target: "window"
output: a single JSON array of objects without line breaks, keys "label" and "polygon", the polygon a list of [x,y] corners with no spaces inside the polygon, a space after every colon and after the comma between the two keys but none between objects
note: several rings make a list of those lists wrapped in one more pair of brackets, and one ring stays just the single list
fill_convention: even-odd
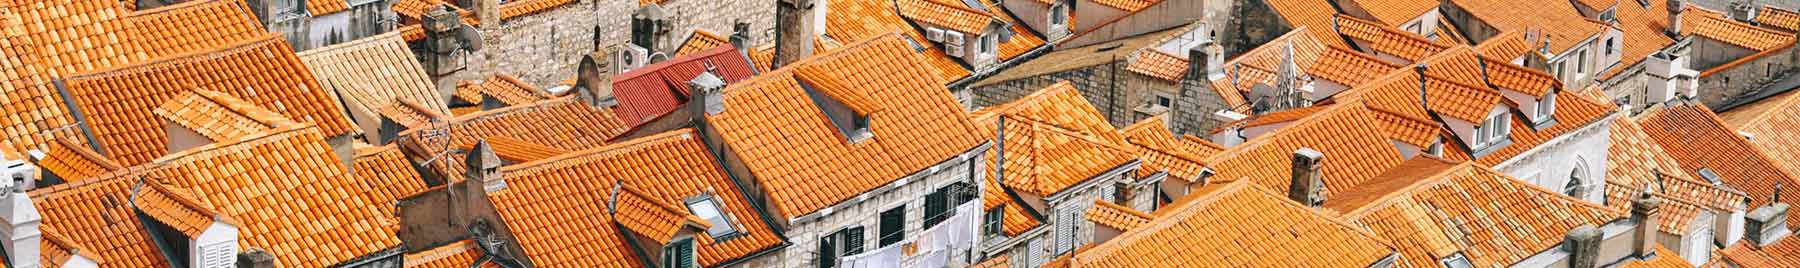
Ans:
[{"label": "window", "polygon": [[1050,24],[1056,26],[1062,26],[1066,23],[1067,17],[1067,6],[1059,4],[1052,7],[1050,11]]},{"label": "window", "polygon": [[1576,166],[1571,172],[1565,186],[1564,193],[1569,196],[1579,198],[1581,198],[1587,194],[1586,175],[1586,169],[1585,165],[1581,159],[1577,158]]},{"label": "window", "polygon": [[1434,143],[1429,146],[1426,153],[1435,156],[1439,157],[1443,157],[1443,151],[1444,145],[1441,141],[1437,143]]},{"label": "window", "polygon": [[1577,74],[1584,74],[1588,73],[1588,66],[1589,56],[1584,49],[1576,52],[1578,57],[1577,68]]},{"label": "window", "polygon": [[721,208],[718,202],[711,195],[704,195],[696,198],[691,198],[686,203],[687,208],[696,216],[705,220],[712,226],[705,231],[709,236],[716,240],[724,240],[729,237],[738,233],[735,227],[735,223],[731,222]]},{"label": "window", "polygon": [[694,250],[694,242],[692,238],[686,238],[680,240],[671,242],[663,248],[662,261],[662,267],[667,268],[691,268],[695,267]]},{"label": "window", "polygon": [[1412,23],[1410,23],[1405,26],[1405,28],[1408,32],[1417,33],[1421,33],[1422,35],[1421,30],[1420,23],[1416,22]]},{"label": "window", "polygon": [[1474,147],[1479,148],[1484,148],[1487,144],[1487,136],[1483,126],[1477,126],[1473,133]]},{"label": "window", "polygon": [[1555,96],[1553,93],[1545,96],[1537,103],[1536,110],[1536,114],[1538,117],[1537,121],[1541,122],[1550,119],[1550,118],[1554,111],[1555,104],[1554,100]]},{"label": "window", "polygon": [[1444,258],[1440,260],[1441,264],[1446,268],[1470,268],[1474,266],[1472,264],[1462,252],[1457,252],[1449,256]]},{"label": "window", "polygon": [[818,250],[819,258],[818,267],[823,268],[836,268],[839,257],[858,254],[862,253],[863,235],[864,228],[860,226],[856,226],[843,229],[821,238]]},{"label": "window", "polygon": [[878,248],[900,242],[905,239],[905,206],[903,205],[888,210],[881,213],[879,217],[879,229]]},{"label": "window", "polygon": [[1005,205],[1002,205],[988,210],[985,212],[982,229],[984,235],[997,236],[1002,235],[1004,230],[1003,222]]},{"label": "window", "polygon": [[1079,206],[1069,206],[1062,209],[1058,214],[1059,219],[1054,223],[1057,227],[1057,232],[1054,237],[1055,245],[1053,256],[1060,256],[1070,252],[1078,246],[1086,243],[1076,241],[1082,225],[1086,220],[1083,216],[1086,208]]},{"label": "window", "polygon": [[1172,107],[1173,101],[1171,97],[1165,95],[1159,94],[1155,94],[1153,98],[1154,98],[1154,103],[1155,107],[1168,108]]},{"label": "window", "polygon": [[1704,179],[1710,183],[1716,186],[1722,184],[1721,178],[1718,174],[1709,168],[1702,168],[1698,169],[1697,173]]},{"label": "window", "polygon": [[998,37],[998,34],[989,34],[982,36],[978,45],[979,53],[986,55],[990,55],[994,53],[994,52]]},{"label": "window", "polygon": [[1615,45],[1615,39],[1609,37],[1605,42],[1605,51],[1607,55],[1612,55],[1617,53],[1617,49]]},{"label": "window", "polygon": [[924,228],[928,229],[949,218],[953,214],[954,210],[948,209],[949,205],[949,197],[948,186],[928,194],[925,198]]}]

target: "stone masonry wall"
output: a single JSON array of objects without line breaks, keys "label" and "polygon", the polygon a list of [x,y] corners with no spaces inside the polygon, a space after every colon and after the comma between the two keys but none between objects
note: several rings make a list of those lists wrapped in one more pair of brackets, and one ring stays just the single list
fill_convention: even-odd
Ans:
[{"label": "stone masonry wall", "polygon": [[[911,178],[910,182],[883,194],[876,195],[847,207],[838,208],[833,214],[811,221],[791,226],[785,234],[792,245],[782,251],[739,266],[744,267],[774,267],[801,268],[818,267],[818,247],[821,238],[850,226],[863,226],[864,252],[879,248],[879,213],[898,206],[906,206],[905,233],[909,235],[921,233],[924,229],[924,212],[925,195],[959,181],[978,181],[986,179],[983,173],[971,170],[985,170],[985,161],[972,161],[983,155],[989,147],[985,147],[981,150],[974,150],[968,153],[965,158],[953,158],[937,166],[936,173],[920,172],[925,174]],[[980,197],[969,202],[981,202]],[[969,247],[981,244],[977,242]]]},{"label": "stone masonry wall", "polygon": [[[469,70],[462,73],[465,79],[481,79],[497,71],[509,73],[528,83],[541,87],[549,87],[574,77],[581,57],[596,50],[596,42],[602,46],[629,42],[631,13],[638,8],[637,1],[607,0],[579,0],[574,3],[536,13],[509,19],[496,26],[482,27],[484,49],[471,58]],[[758,44],[771,43],[775,0],[668,0],[663,7],[673,15],[674,35],[683,40],[691,29],[700,28],[722,35],[730,34],[733,22],[741,17],[752,24],[753,31],[760,34],[754,41]]]},{"label": "stone masonry wall", "polygon": [[1217,124],[1210,116],[1212,112],[1226,108],[1221,97],[1205,86],[1195,86],[1184,92],[1181,83],[1174,83],[1126,71],[1123,60],[1112,63],[1097,65],[985,85],[971,87],[973,107],[983,107],[1007,103],[1059,82],[1068,81],[1116,127],[1122,127],[1154,115],[1140,113],[1133,109],[1153,101],[1152,91],[1177,97],[1171,110],[1171,129],[1178,133],[1196,133],[1203,135]]},{"label": "stone masonry wall", "polygon": [[1706,70],[1712,74],[1703,74],[1699,81],[1698,100],[1710,108],[1721,111],[1728,106],[1751,101],[1758,97],[1763,96],[1766,90],[1783,91],[1791,88],[1768,88],[1778,82],[1800,73],[1800,46],[1789,46],[1753,59],[1718,71]]}]

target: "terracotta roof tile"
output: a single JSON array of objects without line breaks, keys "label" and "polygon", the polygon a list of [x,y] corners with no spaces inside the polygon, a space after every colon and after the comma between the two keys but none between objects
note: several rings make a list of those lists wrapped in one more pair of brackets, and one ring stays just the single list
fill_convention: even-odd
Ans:
[{"label": "terracotta roof tile", "polygon": [[1148,224],[1154,218],[1151,215],[1134,209],[1098,199],[1096,199],[1094,206],[1090,207],[1084,215],[1085,219],[1093,222],[1098,225],[1101,225],[1125,231],[1129,231]]},{"label": "terracotta roof tile", "polygon": [[1152,48],[1146,48],[1132,54],[1128,60],[1130,63],[1126,66],[1126,70],[1156,78],[1171,81],[1179,81],[1187,73],[1188,63],[1185,56],[1181,57],[1168,54]]},{"label": "terracotta roof tile", "polygon": [[71,241],[59,231],[52,227],[48,226],[39,226],[42,240],[40,256],[43,263],[56,264],[62,264],[66,263],[71,259],[78,256],[91,260],[99,264],[107,263],[97,255],[91,251]]},{"label": "terracotta roof tile", "polygon": [[312,0],[307,2],[307,9],[312,16],[322,16],[328,14],[340,12],[349,9],[349,5],[347,0]]},{"label": "terracotta roof tile", "polygon": [[1220,151],[1217,146],[1205,141],[1197,141],[1206,145],[1197,146],[1182,141],[1173,136],[1166,123],[1165,114],[1144,119],[1121,130],[1132,150],[1143,161],[1137,172],[1137,177],[1146,177],[1158,172],[1166,172],[1171,176],[1189,182],[1196,182],[1203,168],[1202,160]]},{"label": "terracotta roof tile", "polygon": [[[509,186],[494,197],[497,203],[516,203],[517,212],[503,208],[501,212],[527,249],[527,253],[539,265],[554,265],[559,259],[592,256],[634,258],[621,248],[608,248],[599,246],[622,238],[593,237],[588,234],[567,234],[571,239],[555,239],[563,234],[551,235],[547,232],[564,232],[586,228],[586,223],[554,221],[543,218],[566,212],[603,214],[589,220],[607,218],[604,202],[616,181],[623,181],[640,195],[655,203],[680,205],[685,198],[710,194],[730,217],[741,236],[726,240],[715,240],[703,233],[697,235],[699,264],[710,267],[730,260],[746,257],[782,244],[783,239],[759,218],[759,214],[708,151],[692,129],[682,129],[606,146],[562,155],[554,158],[503,167]],[[581,209],[567,210],[543,208],[555,200],[564,200],[553,204],[580,205]],[[563,254],[559,248],[579,252],[615,251],[618,255]],[[523,230],[512,221],[538,217],[525,226],[536,230]],[[582,243],[593,247],[561,247],[562,243]],[[552,260],[543,259],[532,248],[542,249]],[[539,196],[550,193],[572,196],[559,198]],[[678,212],[692,214],[684,208],[677,208]],[[525,202],[539,202],[531,206]]]},{"label": "terracotta roof tile", "polygon": [[[897,32],[925,47],[922,51],[909,49],[912,54],[920,56],[921,65],[931,67],[927,73],[946,83],[969,76],[971,71],[936,47],[930,44],[924,32],[915,27],[905,18],[901,16],[893,1],[871,0],[832,1],[827,5],[826,30],[823,34],[843,43],[856,43],[886,36]],[[753,52],[752,59],[762,65],[756,56]],[[823,54],[815,49],[815,55]]]},{"label": "terracotta roof tile", "polygon": [[697,228],[701,229],[710,228],[706,220],[698,218],[684,208],[679,208],[665,200],[657,200],[642,193],[629,183],[625,183],[611,201],[614,218],[620,226],[635,233],[643,235],[652,242],[661,244],[670,242],[683,228]]},{"label": "terracotta roof tile", "polygon": [[[151,59],[213,49],[260,38],[268,34],[243,0],[201,0],[192,1],[135,12],[124,18],[133,36],[129,39]],[[335,2],[344,3],[340,0],[319,0],[311,2]]]},{"label": "terracotta roof tile", "polygon": [[[381,116],[409,129],[424,126],[437,120],[446,120],[448,116],[430,111],[422,105],[418,105],[410,101],[402,100],[398,100],[393,104],[378,108],[377,111]],[[479,112],[479,107],[473,107],[475,112]]]},{"label": "terracotta roof tile", "polygon": [[[527,162],[550,158],[570,151],[546,145],[533,143],[503,136],[486,137],[486,140],[497,156],[506,161],[519,162]],[[472,149],[473,143],[463,149],[466,151]]]},{"label": "terracotta roof tile", "polygon": [[392,2],[391,8],[397,15],[414,20],[419,20],[427,12],[432,8],[437,6],[447,4],[441,0],[397,0]]},{"label": "terracotta roof tile", "polygon": [[442,122],[434,125],[415,127],[398,134],[401,145],[424,155],[434,155],[444,149],[452,147],[461,148],[474,144],[481,138],[503,136],[531,143],[545,145],[565,150],[578,150],[601,146],[624,131],[622,124],[609,110],[594,108],[573,98],[560,98],[541,101],[535,103],[479,112],[446,119]]},{"label": "terracotta roof tile", "polygon": [[510,19],[537,13],[577,2],[577,0],[514,0],[507,1],[500,7],[500,11],[502,19]]},{"label": "terracotta roof tile", "polygon": [[1404,24],[1422,16],[1427,12],[1438,8],[1439,3],[1428,1],[1386,0],[1356,0],[1354,3],[1370,14],[1375,20],[1388,27],[1399,27]]},{"label": "terracotta roof tile", "polygon": [[[380,192],[357,178],[337,158],[325,141],[325,136],[316,127],[292,127],[261,133],[232,142],[207,145],[160,158],[156,163],[165,167],[152,172],[153,178],[173,186],[194,190],[194,198],[202,203],[215,205],[212,209],[241,223],[240,246],[265,249],[277,257],[277,263],[311,266],[333,265],[379,251],[399,246],[400,242],[393,234],[398,231],[398,218],[379,207],[392,205],[375,200]],[[324,221],[338,222],[331,226],[315,226]]]},{"label": "terracotta roof tile", "polygon": [[1145,8],[1160,2],[1160,0],[1095,0],[1094,2],[1101,5],[1121,10],[1125,12],[1134,12]]},{"label": "terracotta roof tile", "polygon": [[1439,141],[1447,133],[1439,123],[1429,120],[1405,116],[1383,111],[1373,111],[1374,118],[1382,123],[1382,128],[1389,138],[1401,142],[1421,148],[1426,148]]},{"label": "terracotta roof tile", "polygon": [[[1439,259],[1460,252],[1474,264],[1481,267],[1512,264],[1562,242],[1565,233],[1578,226],[1590,224],[1598,226],[1624,215],[1620,212],[1566,196],[1502,174],[1488,168],[1465,162],[1436,172],[1424,173],[1399,170],[1396,177],[1386,177],[1392,180],[1410,180],[1418,182],[1385,194],[1377,201],[1349,211],[1344,216],[1356,225],[1392,242],[1402,254],[1400,267],[1437,267]],[[1411,161],[1440,161],[1427,158],[1417,158]]]},{"label": "terracotta roof tile", "polygon": [[[1020,22],[1012,16],[999,11],[994,17],[999,18],[1003,24],[1010,26],[1005,29],[1010,30],[1012,34],[1010,38],[1005,38],[1000,41],[998,45],[998,58],[1001,60],[1011,60],[1023,55],[1046,44],[1045,40],[1035,34],[1035,31],[1027,27],[1027,25]],[[976,1],[980,2],[986,6],[985,10],[1005,10],[1000,6],[998,1]]]},{"label": "terracotta roof tile", "polygon": [[612,78],[612,88],[619,104],[612,108],[628,126],[633,127],[651,121],[675,110],[692,97],[689,82],[704,73],[711,73],[729,85],[749,78],[757,73],[752,63],[733,48],[728,46],[709,49],[705,51],[692,53],[659,63],[632,70]]},{"label": "terracotta roof tile", "polygon": [[[1445,5],[1464,10],[1481,22],[1500,31],[1521,31],[1535,29],[1549,35],[1551,52],[1558,53],[1571,49],[1580,42],[1598,34],[1612,26],[1584,17],[1569,1],[1553,0],[1450,0]],[[1522,6],[1529,6],[1535,8],[1518,8]]]},{"label": "terracotta roof tile", "polygon": [[44,159],[37,161],[36,165],[68,182],[73,182],[100,176],[123,168],[121,165],[93,151],[86,145],[67,138],[59,138],[47,144],[46,154]]},{"label": "terracotta roof tile", "polygon": [[1106,268],[1111,267],[1184,267],[1197,266],[1230,267],[1364,267],[1391,256],[1393,249],[1373,235],[1316,211],[1285,200],[1283,196],[1250,183],[1240,182],[1211,186],[1215,189],[1163,209],[1171,212],[1159,215],[1157,219],[1086,251],[1075,254],[1072,260],[1074,267]]},{"label": "terracotta roof tile", "polygon": [[1751,25],[1728,18],[1714,11],[1690,6],[1681,14],[1682,34],[1687,35],[1696,35],[1757,51],[1765,51],[1795,42],[1794,35]]},{"label": "terracotta roof tile", "polygon": [[[798,217],[951,158],[976,147],[983,142],[977,127],[971,123],[938,78],[932,78],[927,70],[915,68],[921,60],[900,36],[891,34],[865,40],[791,65],[730,86],[722,93],[724,112],[706,116],[735,155],[741,158],[754,178],[768,193],[775,211],[785,217]],[[871,137],[851,143],[820,111],[797,80],[837,82],[812,84],[818,91],[865,95],[873,107],[865,107]],[[829,72],[794,72],[806,68],[835,71]],[[833,2],[832,8],[846,6]],[[825,88],[842,85],[851,88]]]},{"label": "terracotta roof tile", "polygon": [[299,121],[319,124],[326,135],[336,136],[355,132],[339,105],[313,78],[279,35],[268,35],[263,38],[214,51],[144,62],[105,71],[74,76],[67,79],[67,87],[78,106],[86,114],[104,153],[125,164],[143,163],[166,152],[166,135],[150,110],[183,92],[198,89],[226,92]]},{"label": "terracotta roof tile", "polygon": [[1293,153],[1300,148],[1311,148],[1323,153],[1323,179],[1327,188],[1327,195],[1348,190],[1362,184],[1375,175],[1401,163],[1402,155],[1383,133],[1380,125],[1366,123],[1376,112],[1357,101],[1344,101],[1318,112],[1313,116],[1297,121],[1288,126],[1257,137],[1212,156],[1204,162],[1217,173],[1216,178],[1245,178],[1272,189],[1287,189],[1291,179],[1290,167]]},{"label": "terracotta roof tile", "polygon": [[1770,26],[1791,32],[1800,31],[1800,12],[1778,8],[1773,6],[1765,5],[1757,16],[1757,20],[1764,26]]},{"label": "terracotta roof tile", "polygon": [[1520,30],[1502,32],[1498,35],[1490,37],[1474,47],[1474,50],[1486,57],[1492,57],[1509,61],[1532,52],[1535,47],[1525,35],[1526,31]]},{"label": "terracotta roof tile", "polygon": [[1794,134],[1792,126],[1800,123],[1800,90],[1791,90],[1777,95],[1768,97],[1750,104],[1734,108],[1729,111],[1719,114],[1720,119],[1734,130],[1750,134],[1755,138],[1748,141],[1764,151],[1771,161],[1777,163],[1785,163],[1778,166],[1792,174],[1800,174],[1800,164],[1784,164],[1800,162],[1800,135]]},{"label": "terracotta roof tile", "polygon": [[366,194],[372,204],[382,211],[382,215],[396,215],[398,205],[393,203],[401,198],[425,191],[427,187],[420,173],[396,145],[375,146],[357,143],[353,147],[358,147],[352,160],[351,170],[357,180],[371,190]]},{"label": "terracotta roof tile", "polygon": [[448,114],[447,101],[440,97],[435,85],[398,32],[390,32],[334,45],[308,50],[297,54],[300,59],[325,88],[342,97],[345,103],[361,113],[376,114],[378,108],[393,104],[395,100],[409,100],[440,114]]},{"label": "terracotta roof tile", "polygon": [[[1702,106],[1688,105],[1677,105],[1660,108],[1654,108],[1639,115],[1637,119],[1645,133],[1679,163],[1690,177],[1706,179],[1698,171],[1704,168],[1716,174],[1724,185],[1742,191],[1752,199],[1748,207],[1759,207],[1768,202],[1776,184],[1795,184],[1800,182],[1782,166],[1788,163],[1778,163],[1766,153],[1729,128],[1709,109]],[[1800,222],[1791,216],[1789,222]]]},{"label": "terracotta roof tile", "polygon": [[1728,210],[1740,207],[1746,207],[1744,200],[1747,196],[1738,192],[1713,186],[1702,178],[1693,177],[1673,158],[1633,120],[1622,118],[1614,122],[1609,129],[1609,140],[1607,174],[1607,182],[1624,186],[1625,191],[1640,191],[1644,185],[1656,184],[1660,194],[1711,209]]},{"label": "terracotta roof tile", "polygon": [[[977,120],[985,126],[1004,117],[1005,123],[1004,151],[1005,155],[1004,174],[995,175],[1007,187],[1024,192],[1047,197],[1136,160],[1136,155],[1119,145],[1057,127],[1016,116],[1002,115]],[[989,170],[995,169],[995,151],[988,154]]]},{"label": "terracotta roof tile", "polygon": [[466,102],[480,104],[485,97],[492,97],[509,106],[533,103],[550,98],[549,95],[536,87],[526,83],[509,74],[498,73],[488,78],[477,82],[464,81],[459,83],[454,96]]},{"label": "terracotta roof tile", "polygon": [[900,16],[926,24],[936,25],[947,29],[969,34],[980,34],[991,24],[998,23],[993,15],[964,6],[962,2],[947,2],[935,0],[893,0]]},{"label": "terracotta roof tile", "polygon": [[1332,21],[1338,9],[1325,0],[1271,0],[1266,2],[1280,16],[1297,30],[1301,28],[1315,29],[1307,33],[1325,45],[1339,47],[1349,47],[1337,33],[1328,29],[1334,29]]},{"label": "terracotta roof tile", "polygon": [[178,93],[179,95],[157,107],[154,112],[159,118],[173,122],[196,132],[213,141],[223,141],[234,140],[238,138],[272,130],[276,128],[296,124],[280,115],[249,103],[241,99],[210,90],[195,90],[188,92]]},{"label": "terracotta roof tile", "polygon": [[[1335,18],[1336,31],[1350,38],[1366,42],[1369,48],[1379,53],[1391,55],[1410,61],[1417,61],[1448,48],[1447,46],[1429,40],[1412,33],[1403,32],[1395,28],[1345,15],[1339,14]],[[1388,6],[1395,5],[1404,6],[1412,4],[1403,4],[1398,2],[1415,3],[1435,9],[1436,5],[1429,2],[1421,1],[1363,0],[1364,4],[1375,4],[1369,2],[1387,2],[1379,5]],[[1420,12],[1390,25],[1395,25],[1406,22],[1424,12]]]},{"label": "terracotta roof tile", "polygon": [[1693,264],[1689,263],[1685,260],[1677,253],[1658,244],[1655,249],[1653,255],[1639,259],[1628,260],[1620,263],[1614,266],[1620,268],[1682,268],[1697,267]]},{"label": "terracotta roof tile", "polygon": [[71,242],[83,248],[94,250],[101,265],[125,267],[170,267],[140,220],[131,202],[133,189],[143,174],[142,168],[110,173],[104,176],[33,190],[30,194],[42,217],[42,226],[48,229],[55,229]]},{"label": "terracotta roof tile", "polygon": [[983,197],[984,211],[1002,207],[1002,232],[1008,236],[1017,236],[1042,225],[1042,221],[1029,212],[1025,210],[1024,203],[1011,197],[1002,186],[998,183],[994,177],[989,177],[985,181]]},{"label": "terracotta roof tile", "polygon": [[606,203],[616,180],[602,177],[574,179],[548,175],[535,175],[540,172],[514,170],[505,172],[507,187],[488,195],[504,222],[520,244],[525,258],[542,267],[641,267],[626,241],[622,230],[617,229]]},{"label": "terracotta roof tile", "polygon": [[677,51],[674,55],[678,57],[709,50],[713,48],[724,46],[730,46],[729,39],[718,35],[703,29],[695,29],[684,42],[679,45]]},{"label": "terracotta roof tile", "polygon": [[1800,239],[1782,239],[1768,245],[1757,246],[1752,243],[1738,243],[1717,251],[1725,263],[1733,264],[1737,267],[1787,267],[1800,266]]},{"label": "terracotta roof tile", "polygon": [[1616,15],[1623,34],[1617,45],[1621,47],[1622,55],[1618,68],[1611,68],[1600,76],[1603,81],[1623,72],[1628,66],[1636,65],[1651,54],[1676,42],[1667,35],[1668,17],[1666,5],[1668,1],[1647,1],[1650,5],[1623,4],[1617,5]]},{"label": "terracotta roof tile", "polygon": [[17,15],[21,24],[17,32],[8,34],[21,36],[35,50],[42,73],[54,77],[60,77],[124,64],[128,62],[147,59],[147,55],[133,42],[126,42],[132,37],[129,23],[122,19],[127,11],[118,6],[119,1],[103,0],[63,0],[23,1],[15,0],[0,4],[4,5]]},{"label": "terracotta roof tile", "polygon": [[[463,240],[421,251],[403,255],[404,268],[469,268],[484,254],[472,240]],[[491,261],[483,263],[479,268],[496,268],[500,266]]]},{"label": "terracotta roof tile", "polygon": [[146,182],[144,187],[138,188],[136,197],[132,203],[139,211],[150,218],[179,232],[187,237],[197,237],[215,221],[231,222],[225,217],[210,209],[211,204],[206,204],[194,198],[189,190],[177,188],[160,182]]}]

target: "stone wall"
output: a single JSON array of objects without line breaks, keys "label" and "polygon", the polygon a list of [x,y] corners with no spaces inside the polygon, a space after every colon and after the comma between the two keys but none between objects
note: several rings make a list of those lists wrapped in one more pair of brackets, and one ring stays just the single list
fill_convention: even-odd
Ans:
[{"label": "stone wall", "polygon": [[1221,97],[1204,85],[1193,86],[1184,91],[1181,84],[1146,76],[1125,70],[1127,63],[1123,59],[1112,63],[1102,64],[985,85],[971,87],[968,91],[972,93],[970,107],[983,107],[1007,103],[1062,81],[1069,81],[1114,127],[1122,127],[1155,115],[1140,112],[1136,109],[1153,101],[1153,94],[1164,94],[1175,97],[1175,107],[1171,107],[1171,129],[1177,133],[1198,133],[1203,134],[1217,124],[1209,115],[1214,111],[1226,108]]},{"label": "stone wall", "polygon": [[[480,79],[498,71],[509,73],[528,83],[544,88],[554,86],[564,80],[574,78],[580,58],[602,46],[629,43],[631,14],[638,8],[637,1],[591,0],[579,0],[570,4],[506,20],[499,25],[482,25],[484,48],[470,59],[469,71],[462,72],[465,79]],[[733,22],[741,18],[751,23],[755,35],[755,45],[773,42],[773,17],[775,0],[668,0],[663,6],[673,17],[673,33],[677,40],[684,40],[691,29],[704,29],[720,35],[730,35]]]},{"label": "stone wall", "polygon": [[1295,26],[1287,22],[1269,6],[1266,0],[1234,0],[1231,6],[1231,12],[1226,16],[1233,19],[1227,21],[1226,27],[1218,30],[1221,40],[1226,40],[1219,44],[1224,48],[1224,55],[1237,55],[1266,43],[1291,31]]},{"label": "stone wall", "polygon": [[[917,234],[924,231],[925,195],[957,182],[978,182],[985,179],[985,172],[970,172],[974,170],[985,170],[985,161],[979,161],[991,146],[984,145],[967,152],[959,157],[947,160],[934,167],[909,176],[906,183],[880,194],[871,195],[868,199],[846,201],[849,205],[834,208],[832,214],[789,226],[785,233],[791,246],[781,251],[739,266],[748,267],[774,267],[803,268],[818,267],[820,239],[849,226],[863,226],[864,252],[879,248],[880,213],[899,206],[906,206],[905,234]],[[952,263],[969,254],[960,254]],[[969,202],[981,202],[980,197]],[[967,246],[973,248],[978,242]],[[979,226],[967,226],[974,229]],[[981,221],[973,221],[978,225]]]},{"label": "stone wall", "polygon": [[1800,73],[1800,47],[1790,46],[1751,56],[1712,70],[1704,70],[1699,81],[1698,100],[1713,110],[1724,111],[1737,105],[1754,101],[1792,88],[1770,88],[1776,84]]}]

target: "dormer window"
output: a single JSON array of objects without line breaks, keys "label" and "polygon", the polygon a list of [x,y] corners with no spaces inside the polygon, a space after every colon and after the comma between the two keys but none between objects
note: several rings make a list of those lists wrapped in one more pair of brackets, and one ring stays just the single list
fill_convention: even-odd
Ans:
[{"label": "dormer window", "polygon": [[1066,26],[1068,14],[1066,5],[1058,4],[1051,7],[1049,14],[1049,23],[1053,26]]},{"label": "dormer window", "polygon": [[1555,99],[1556,95],[1554,93],[1550,93],[1540,99],[1542,100],[1537,103],[1534,116],[1536,122],[1545,122],[1551,119],[1555,110]]},{"label": "dormer window", "polygon": [[670,242],[663,248],[662,261],[662,268],[695,268],[694,247],[694,242],[693,238],[689,237]]},{"label": "dormer window", "polygon": [[1479,151],[1492,146],[1508,141],[1508,136],[1510,132],[1510,125],[1507,117],[1510,114],[1504,113],[1499,113],[1479,123],[1479,125],[1473,133],[1474,148]]},{"label": "dormer window", "polygon": [[1469,268],[1473,267],[1472,263],[1469,260],[1462,252],[1456,252],[1450,256],[1440,259],[1440,263],[1446,268]]},{"label": "dormer window", "polygon": [[807,82],[803,79],[797,79],[798,84],[806,91],[808,96],[834,126],[849,142],[854,143],[865,140],[873,135],[869,130],[870,122],[868,115],[859,113],[852,109],[844,103],[815,89],[812,84]]},{"label": "dormer window", "polygon": [[707,221],[711,227],[706,230],[707,234],[716,241],[723,241],[738,234],[735,224],[726,215],[716,198],[710,195],[703,195],[691,198],[685,202],[688,209],[696,216]]},{"label": "dormer window", "polygon": [[995,53],[995,48],[998,42],[998,38],[999,34],[988,34],[980,37],[977,49],[979,54],[983,56],[991,56]]}]

